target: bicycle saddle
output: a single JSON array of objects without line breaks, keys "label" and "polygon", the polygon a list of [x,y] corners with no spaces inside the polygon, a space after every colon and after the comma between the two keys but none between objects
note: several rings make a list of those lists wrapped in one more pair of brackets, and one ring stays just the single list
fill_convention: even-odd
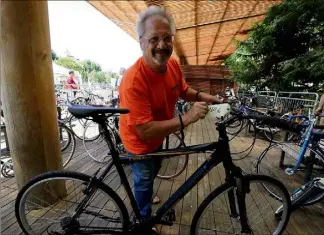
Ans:
[{"label": "bicycle saddle", "polygon": [[68,106],[68,111],[74,116],[78,118],[82,118],[98,116],[106,114],[125,114],[129,113],[129,110],[128,109],[124,109],[116,108],[105,106],[97,106],[83,105],[79,105],[71,104],[71,102]]}]

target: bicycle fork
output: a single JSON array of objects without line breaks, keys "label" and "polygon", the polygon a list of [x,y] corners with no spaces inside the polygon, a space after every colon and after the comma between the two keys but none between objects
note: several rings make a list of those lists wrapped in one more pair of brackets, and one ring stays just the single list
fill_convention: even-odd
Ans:
[{"label": "bicycle fork", "polygon": [[[230,209],[230,216],[239,220],[241,224],[241,233],[251,233],[252,231],[249,225],[248,224],[246,206],[245,202],[246,194],[250,192],[250,187],[248,182],[244,181],[244,179],[241,172],[239,173],[237,178],[234,178],[231,173],[227,169],[226,172],[226,181],[231,182],[233,186],[234,184],[236,189],[236,194],[235,196],[234,188],[230,189],[227,194],[228,194],[229,203]],[[238,213],[237,211],[237,206],[239,211]]]}]

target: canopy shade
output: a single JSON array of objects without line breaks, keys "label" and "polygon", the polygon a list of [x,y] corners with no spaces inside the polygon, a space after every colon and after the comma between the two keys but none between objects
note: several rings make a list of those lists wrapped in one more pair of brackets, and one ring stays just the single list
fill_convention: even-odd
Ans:
[{"label": "canopy shade", "polygon": [[136,40],[138,40],[136,33],[136,22],[137,14],[151,5],[158,5],[163,6],[171,12],[174,18],[177,30],[175,39],[174,50],[174,54],[182,64],[193,65],[207,65],[220,64],[236,49],[232,39],[241,40],[246,39],[249,30],[253,24],[262,20],[268,8],[283,1],[281,0],[220,0],[206,1],[202,0],[170,1],[91,1],[87,1]]}]

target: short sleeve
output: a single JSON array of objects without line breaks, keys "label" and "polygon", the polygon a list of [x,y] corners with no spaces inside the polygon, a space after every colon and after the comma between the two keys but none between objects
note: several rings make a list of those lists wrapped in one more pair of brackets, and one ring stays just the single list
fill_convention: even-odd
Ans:
[{"label": "short sleeve", "polygon": [[131,112],[127,115],[127,124],[130,125],[136,125],[146,123],[153,120],[153,117],[151,111],[151,106],[148,97],[147,93],[145,91],[138,87],[134,86],[135,87],[129,88],[127,89],[124,95],[125,103],[126,108]]},{"label": "short sleeve", "polygon": [[180,80],[180,97],[183,99],[185,99],[185,93],[188,87],[188,86],[184,78],[184,77],[181,67],[178,62],[174,59],[173,58],[173,63],[174,63],[178,71]]}]

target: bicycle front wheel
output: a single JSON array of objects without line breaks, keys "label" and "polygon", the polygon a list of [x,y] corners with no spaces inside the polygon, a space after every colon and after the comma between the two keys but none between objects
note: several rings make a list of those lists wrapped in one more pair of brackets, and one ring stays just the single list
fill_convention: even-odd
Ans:
[{"label": "bicycle front wheel", "polygon": [[[244,180],[249,183],[251,191],[246,194],[245,201],[247,221],[249,226],[252,231],[250,234],[281,234],[286,227],[290,216],[290,197],[284,185],[279,181],[270,177],[261,175],[249,175],[244,177]],[[231,205],[238,209],[237,196],[237,188],[229,183],[225,183],[216,189],[202,202],[194,216],[191,227],[190,234],[193,235],[232,234],[242,234],[241,231],[240,215],[233,213],[233,208],[231,211]],[[262,186],[262,184],[266,184],[276,190],[279,195],[281,195],[282,200],[278,200],[270,196]],[[281,218],[279,221],[275,216],[275,212],[281,205],[283,209],[283,213]],[[231,194],[234,195],[233,199],[229,200]]]},{"label": "bicycle front wheel", "polygon": [[123,202],[117,194],[109,187],[100,181],[95,181],[93,185],[95,189],[93,194],[85,194],[85,190],[89,184],[90,180],[90,176],[81,173],[56,171],[43,174],[36,177],[26,184],[18,194],[15,204],[15,212],[17,220],[24,233],[29,235],[48,234],[86,234],[92,234],[90,231],[98,229],[114,229],[117,231],[123,231],[129,223],[129,216],[126,208]]},{"label": "bicycle front wheel", "polygon": [[[108,162],[110,160],[111,152],[106,141],[105,142],[103,131],[97,124],[93,122],[89,122],[85,128],[84,130],[83,137],[83,145],[87,153],[95,162],[102,163]],[[114,145],[117,147],[116,140],[116,132],[108,125],[107,124],[107,128],[112,139]],[[101,150],[104,149],[104,151]],[[91,141],[89,140],[92,139]],[[108,152],[106,151],[109,150]]]}]

